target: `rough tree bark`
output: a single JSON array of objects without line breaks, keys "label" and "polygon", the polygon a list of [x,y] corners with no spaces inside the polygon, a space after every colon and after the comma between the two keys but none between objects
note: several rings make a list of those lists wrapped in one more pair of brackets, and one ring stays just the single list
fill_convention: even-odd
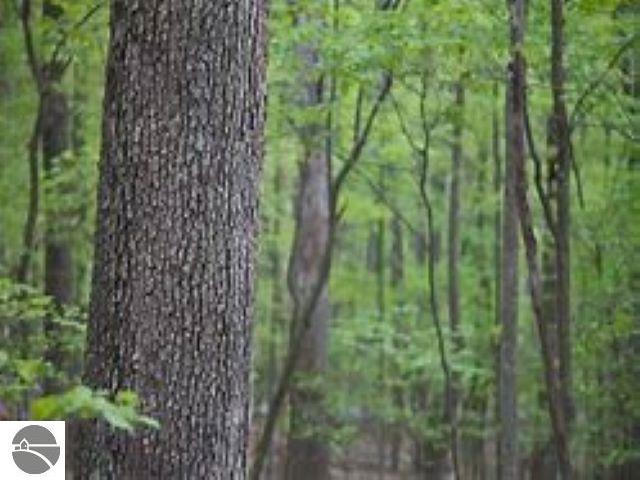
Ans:
[{"label": "rough tree bark", "polygon": [[140,395],[143,411],[160,421],[161,430],[141,430],[134,434],[115,433],[101,422],[82,424],[77,440],[84,448],[75,448],[74,470],[79,478],[136,479],[159,478],[245,479],[249,418],[250,327],[253,314],[254,253],[258,219],[257,211],[258,185],[261,168],[264,107],[264,39],[265,1],[228,2],[224,7],[202,0],[168,0],[152,3],[115,0],[111,4],[110,43],[105,90],[102,151],[100,167],[95,262],[91,300],[85,380],[90,386],[113,393],[132,388]]}]

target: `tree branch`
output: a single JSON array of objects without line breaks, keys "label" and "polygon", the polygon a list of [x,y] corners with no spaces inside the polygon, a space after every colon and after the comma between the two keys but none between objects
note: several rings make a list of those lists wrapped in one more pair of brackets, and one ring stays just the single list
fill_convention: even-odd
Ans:
[{"label": "tree branch", "polygon": [[361,168],[357,168],[356,171],[369,187],[379,201],[385,205],[407,228],[411,233],[415,235],[420,233],[418,228],[404,215],[400,209],[392,200],[388,198],[383,189],[372,180]]},{"label": "tree branch", "polygon": [[524,113],[525,129],[528,148],[529,153],[534,162],[534,180],[536,191],[543,209],[544,216],[548,227],[555,241],[556,233],[556,224],[554,219],[552,210],[547,193],[545,191],[542,181],[542,164],[536,150],[530,120],[528,104],[528,96],[525,96],[524,105]]},{"label": "tree branch", "polygon": [[[89,9],[78,21],[63,32],[61,37],[56,44],[52,53],[50,62],[55,64],[58,59],[58,56],[61,50],[65,45],[71,33],[79,29],[83,26],[106,4],[103,0]],[[66,70],[72,59],[67,59],[64,64],[62,71]]]},{"label": "tree branch", "polygon": [[28,274],[30,261],[32,256],[35,244],[35,236],[39,206],[39,173],[38,150],[41,133],[42,117],[42,105],[40,100],[36,116],[28,146],[29,174],[29,203],[26,222],[25,223],[23,233],[23,251],[20,258],[16,274],[16,278],[19,283],[26,283]]},{"label": "tree branch", "polygon": [[601,85],[611,69],[615,67],[622,56],[634,43],[638,38],[639,34],[635,33],[620,46],[608,63],[604,71],[590,83],[578,98],[571,114],[569,122],[569,131],[572,132],[575,126],[578,115],[581,114],[584,107],[585,102],[590,95]]},{"label": "tree branch", "polygon": [[39,94],[44,90],[44,80],[42,77],[42,70],[34,48],[33,36],[30,19],[31,19],[31,0],[23,0],[22,7],[20,13],[20,17],[27,56],[28,64]]},{"label": "tree branch", "polygon": [[[331,203],[337,202],[338,195],[347,177],[359,159],[362,151],[366,143],[376,117],[382,104],[389,93],[393,82],[391,73],[384,74],[382,87],[370,111],[362,131],[357,140],[354,144],[349,155],[336,177],[332,185],[331,192]],[[335,204],[330,210],[335,211]]]}]

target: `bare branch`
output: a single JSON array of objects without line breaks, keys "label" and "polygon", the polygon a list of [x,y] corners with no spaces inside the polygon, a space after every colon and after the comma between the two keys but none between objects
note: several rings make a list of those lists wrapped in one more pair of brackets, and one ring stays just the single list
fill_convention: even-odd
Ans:
[{"label": "bare branch", "polygon": [[387,196],[382,188],[366,174],[362,168],[356,168],[355,172],[362,178],[379,201],[385,205],[407,228],[414,235],[420,233],[419,229],[405,216],[397,205]]},{"label": "bare branch", "polygon": [[635,33],[620,46],[616,51],[603,72],[590,83],[578,98],[571,114],[569,122],[569,131],[572,132],[575,126],[577,118],[582,112],[586,100],[603,82],[611,69],[615,67],[622,56],[634,43],[639,38],[639,34]]},{"label": "bare branch", "polygon": [[[376,117],[382,104],[389,93],[393,82],[391,74],[387,72],[383,78],[383,85],[370,111],[362,131],[358,139],[354,144],[347,159],[338,173],[332,185],[331,192],[331,203],[336,203],[340,191],[347,177],[359,159],[369,135]],[[330,210],[335,211],[335,204]]]},{"label": "bare branch", "polygon": [[536,151],[531,125],[528,104],[528,98],[526,97],[523,105],[524,111],[525,130],[529,153],[534,162],[534,180],[536,191],[543,209],[544,216],[548,227],[554,239],[556,236],[556,226],[548,196],[544,189],[542,177],[542,162]]},{"label": "bare branch", "polygon": [[[56,63],[61,50],[65,46],[70,35],[81,28],[105,5],[105,1],[101,1],[92,7],[74,24],[63,32],[61,37],[55,45],[51,58],[51,63]],[[72,59],[67,59],[64,63],[62,71],[66,70]]]},{"label": "bare branch", "polygon": [[412,134],[410,132],[405,120],[399,104],[397,100],[393,94],[391,94],[390,98],[398,119],[401,131],[405,137],[412,150],[417,154],[421,154],[422,148],[419,147],[413,138]]}]

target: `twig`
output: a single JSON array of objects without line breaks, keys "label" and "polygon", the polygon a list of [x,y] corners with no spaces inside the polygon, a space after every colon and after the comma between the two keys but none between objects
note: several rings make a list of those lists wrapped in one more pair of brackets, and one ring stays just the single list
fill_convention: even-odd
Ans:
[{"label": "twig", "polygon": [[577,118],[584,106],[586,100],[602,83],[608,74],[609,71],[616,66],[621,57],[633,44],[638,38],[639,34],[635,33],[620,46],[608,63],[604,71],[590,83],[578,98],[571,114],[569,122],[569,131],[572,132],[575,126]]},{"label": "twig", "polygon": [[545,191],[542,181],[542,164],[536,150],[530,120],[528,104],[528,96],[525,96],[524,105],[523,104],[524,112],[525,130],[529,153],[534,162],[534,180],[536,191],[543,209],[544,216],[548,227],[554,239],[556,238],[556,226],[548,195]]},{"label": "twig", "polygon": [[[106,4],[103,0],[92,7],[74,24],[63,32],[61,37],[55,45],[51,58],[51,63],[55,64],[58,59],[59,52],[65,45],[71,33],[79,29],[84,25]],[[69,58],[64,63],[62,71],[66,70],[71,61]]]},{"label": "twig", "polygon": [[[331,190],[331,202],[337,201],[338,194],[346,178],[355,165],[359,158],[363,148],[366,143],[376,117],[382,104],[389,93],[393,82],[391,74],[387,72],[384,74],[383,85],[370,111],[362,131],[358,139],[353,146],[351,151],[345,162],[333,182]],[[335,210],[335,206],[332,208]]]},{"label": "twig", "polygon": [[401,131],[405,137],[411,148],[416,154],[422,154],[422,148],[418,146],[410,132],[405,120],[399,104],[397,100],[393,94],[391,94],[390,98],[398,119]]},{"label": "twig", "polygon": [[378,185],[366,174],[362,168],[356,168],[355,172],[362,178],[369,187],[379,201],[380,201],[406,226],[409,231],[415,235],[420,233],[418,228],[404,215],[400,209],[392,200],[388,198],[383,189]]}]

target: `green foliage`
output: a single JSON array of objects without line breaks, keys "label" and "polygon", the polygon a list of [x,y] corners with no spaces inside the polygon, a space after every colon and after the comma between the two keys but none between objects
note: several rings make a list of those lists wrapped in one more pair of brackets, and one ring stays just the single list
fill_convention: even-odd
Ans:
[{"label": "green foliage", "polygon": [[[448,426],[442,415],[445,384],[430,305],[425,254],[428,247],[436,251],[435,286],[446,351],[463,393],[459,430],[463,440],[492,440],[499,429],[495,417],[495,351],[502,329],[496,322],[497,299],[495,217],[500,215],[502,191],[494,189],[494,152],[504,164],[504,83],[508,56],[505,0],[413,0],[392,11],[381,11],[373,0],[327,2],[274,0],[270,6],[267,142],[262,201],[263,227],[259,263],[253,377],[256,414],[264,415],[289,344],[292,303],[287,293],[286,270],[292,243],[299,166],[304,154],[302,127],[324,128],[331,114],[332,167],[335,174],[352,150],[359,97],[361,127],[375,100],[383,72],[393,74],[392,96],[382,105],[360,159],[338,200],[345,213],[338,231],[330,280],[332,310],[328,370],[317,376],[296,376],[296,382],[323,397],[323,426],[305,432],[329,442],[339,454],[365,438],[368,422],[400,432],[437,450],[447,445]],[[28,287],[11,281],[23,247],[23,233],[29,198],[27,148],[37,110],[37,97],[25,55],[23,37],[14,1],[0,2],[0,400],[34,418],[102,418],[118,429],[159,426],[143,414],[134,392],[107,393],[79,385],[93,247],[92,243],[108,13],[107,2],[55,0],[65,13],[57,19],[42,16],[41,2],[33,2],[33,29],[38,57],[46,61],[54,51],[71,62],[59,87],[68,95],[72,111],[72,147],[54,160],[51,175],[41,175],[41,202]],[[566,97],[572,122],[575,163],[582,182],[584,206],[577,199],[576,176],[572,177],[571,251],[574,388],[577,408],[572,447],[579,461],[597,470],[638,459],[640,446],[628,431],[640,422],[638,383],[640,240],[637,124],[638,120],[637,74],[637,39],[613,65],[614,54],[637,35],[637,14],[631,14],[631,2],[619,0],[576,0],[566,3]],[[550,441],[538,344],[528,304],[526,269],[520,266],[518,383],[521,449],[523,458]],[[528,2],[527,40],[528,106],[533,140],[547,174],[547,120],[551,110],[549,2]],[[463,348],[454,352],[448,323],[446,262],[452,123],[463,121],[461,288]],[[44,239],[53,234],[72,244],[77,279],[75,303],[60,310],[42,292]],[[435,245],[424,244],[428,219],[419,195],[421,151],[425,146],[425,121],[429,127],[427,188],[433,209]],[[402,280],[391,284],[391,257],[395,252],[390,224],[401,216]],[[322,83],[324,103],[309,107],[301,102],[300,83],[311,79]],[[453,107],[452,83],[461,81],[466,91],[464,110]],[[53,365],[44,358],[52,341],[64,351],[64,365]],[[41,397],[42,385],[51,379],[66,386],[63,394]],[[537,236],[545,231],[538,199],[530,187]],[[316,61],[312,68],[300,57],[301,47],[314,50]],[[57,338],[48,338],[43,327],[45,318],[57,325]],[[498,152],[492,151],[493,115],[498,123]],[[278,427],[285,432],[290,426],[284,417]]]},{"label": "green foliage", "polygon": [[[72,364],[81,362],[85,336],[84,319],[81,310],[76,307],[61,309],[55,306],[50,298],[41,294],[30,286],[17,284],[6,278],[0,278],[0,328],[3,333],[0,337],[0,398],[9,409],[19,411],[27,408],[29,418],[37,420],[54,420],[76,418],[94,418],[103,419],[115,428],[130,431],[139,427],[159,428],[157,421],[140,413],[141,406],[135,392],[127,390],[119,391],[113,396],[101,391],[96,391],[79,384],[79,369]],[[55,365],[45,359],[46,349],[54,343],[66,358],[64,364]],[[40,392],[43,384],[52,379],[67,389],[61,394],[43,396]],[[44,332],[44,319],[56,326],[56,337],[52,338]]]},{"label": "green foliage", "polygon": [[129,390],[119,391],[112,400],[105,392],[94,391],[84,386],[77,386],[62,394],[44,396],[37,399],[32,403],[30,417],[36,420],[48,420],[73,418],[90,419],[96,418],[106,420],[112,427],[132,432],[135,428],[142,427],[160,428],[159,423],[154,419],[139,413],[140,405],[137,395]]}]

